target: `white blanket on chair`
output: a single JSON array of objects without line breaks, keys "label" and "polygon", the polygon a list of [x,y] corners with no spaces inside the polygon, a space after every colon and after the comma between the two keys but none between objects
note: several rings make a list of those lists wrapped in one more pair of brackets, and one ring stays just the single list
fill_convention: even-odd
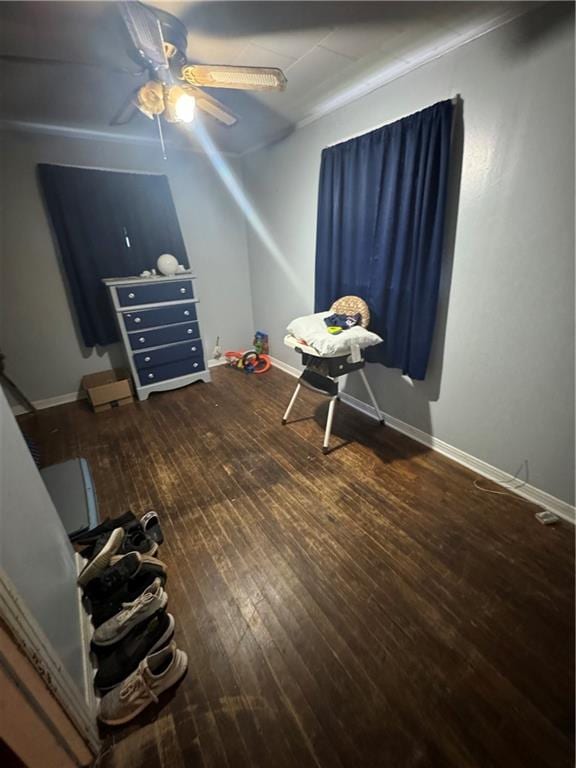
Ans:
[{"label": "white blanket on chair", "polygon": [[361,349],[378,344],[383,341],[380,336],[360,326],[355,326],[345,330],[338,334],[330,334],[323,319],[329,316],[332,312],[322,312],[297,318],[290,323],[287,328],[288,333],[300,344],[289,343],[287,336],[284,342],[289,346],[305,346],[311,349],[310,353],[323,357],[336,357],[345,355],[351,352],[352,345],[356,345]]}]

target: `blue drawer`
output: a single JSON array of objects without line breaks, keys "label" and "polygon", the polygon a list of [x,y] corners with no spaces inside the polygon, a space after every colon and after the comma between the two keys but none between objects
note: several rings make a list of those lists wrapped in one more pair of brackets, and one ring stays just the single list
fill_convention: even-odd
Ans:
[{"label": "blue drawer", "polygon": [[196,309],[195,303],[190,302],[179,305],[173,305],[155,309],[133,312],[123,313],[124,324],[127,331],[138,330],[152,327],[197,320]]},{"label": "blue drawer", "polygon": [[193,285],[191,279],[147,284],[140,283],[124,287],[116,287],[117,295],[120,306],[132,306],[181,300],[190,299],[194,298]]},{"label": "blue drawer", "polygon": [[142,369],[138,373],[141,386],[149,385],[161,381],[178,378],[190,374],[200,372],[204,370],[204,363],[202,358],[196,357],[169,363],[157,367]]},{"label": "blue drawer", "polygon": [[178,344],[145,352],[137,353],[133,355],[134,365],[139,369],[144,369],[182,360],[193,357],[203,360],[203,349],[201,341],[195,339],[195,341]]},{"label": "blue drawer", "polygon": [[135,332],[128,334],[130,345],[133,350],[144,349],[150,347],[161,346],[181,341],[196,339],[199,337],[199,332],[198,323],[184,323],[186,324],[174,325],[147,331]]}]

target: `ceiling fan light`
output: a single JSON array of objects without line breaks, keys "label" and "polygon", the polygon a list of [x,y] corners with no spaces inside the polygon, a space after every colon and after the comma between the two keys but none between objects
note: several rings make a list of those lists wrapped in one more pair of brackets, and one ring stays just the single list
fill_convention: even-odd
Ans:
[{"label": "ceiling fan light", "polygon": [[163,113],[164,108],[164,99],[163,90],[161,84],[155,81],[148,81],[145,85],[140,88],[137,95],[136,105],[143,114],[152,119],[155,115]]},{"label": "ceiling fan light", "polygon": [[195,115],[196,99],[192,94],[187,93],[182,87],[175,85],[165,87],[165,105],[164,118],[171,123],[189,123],[193,121]]},{"label": "ceiling fan light", "polygon": [[186,123],[191,123],[194,119],[195,115],[196,101],[194,97],[183,92],[176,100],[174,110],[176,118],[180,121]]}]

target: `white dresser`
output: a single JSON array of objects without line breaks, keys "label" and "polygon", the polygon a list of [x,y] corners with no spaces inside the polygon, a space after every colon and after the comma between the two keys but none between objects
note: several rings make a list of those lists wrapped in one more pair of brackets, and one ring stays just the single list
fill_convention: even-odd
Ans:
[{"label": "white dresser", "polygon": [[108,288],[135,384],[139,400],[145,400],[151,392],[168,390],[184,386],[198,380],[210,381],[196,309],[198,301],[195,297],[194,284],[195,277],[189,273],[181,273],[172,277],[130,278],[110,278],[103,281]]}]

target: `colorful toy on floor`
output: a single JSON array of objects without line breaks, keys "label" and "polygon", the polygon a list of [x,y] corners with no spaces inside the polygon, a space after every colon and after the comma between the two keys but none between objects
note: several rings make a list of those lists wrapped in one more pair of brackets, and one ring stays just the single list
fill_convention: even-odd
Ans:
[{"label": "colorful toy on floor", "polygon": [[263,353],[267,355],[269,354],[269,339],[268,334],[262,331],[256,331],[253,342],[253,346],[255,350],[259,355]]},{"label": "colorful toy on floor", "polygon": [[245,352],[231,351],[225,352],[224,356],[229,367],[249,373],[261,374],[269,370],[271,366],[270,358],[267,354],[259,353],[252,349]]}]

